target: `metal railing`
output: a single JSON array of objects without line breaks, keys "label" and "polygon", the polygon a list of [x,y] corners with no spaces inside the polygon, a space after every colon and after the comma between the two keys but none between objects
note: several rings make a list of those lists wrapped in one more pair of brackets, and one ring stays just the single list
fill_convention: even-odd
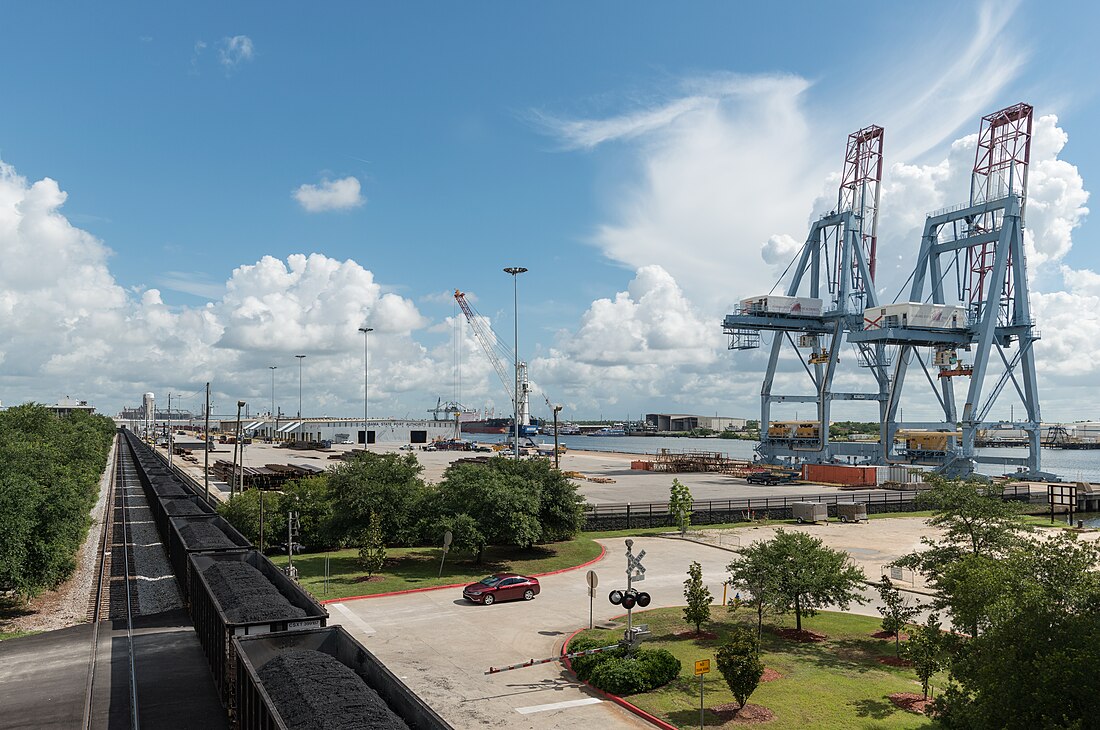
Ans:
[{"label": "metal railing", "polygon": [[[715,513],[764,513],[774,510],[787,510],[796,502],[814,502],[834,506],[839,504],[860,503],[867,504],[869,512],[886,510],[872,510],[876,506],[896,506],[911,505],[921,490],[902,490],[851,492],[828,494],[776,496],[717,500],[696,500],[692,507],[693,515],[700,516]],[[585,505],[585,520],[592,521],[607,518],[625,516],[629,522],[632,518],[649,522],[673,517],[667,501],[659,502]],[[1005,487],[1001,497],[1008,499],[1018,499],[1032,496],[1028,485],[1014,484]]]}]

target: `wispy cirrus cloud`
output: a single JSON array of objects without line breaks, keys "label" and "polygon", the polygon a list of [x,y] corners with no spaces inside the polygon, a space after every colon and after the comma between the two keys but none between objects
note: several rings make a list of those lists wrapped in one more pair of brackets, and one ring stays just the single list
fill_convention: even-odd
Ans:
[{"label": "wispy cirrus cloud", "polygon": [[233,70],[243,62],[251,61],[254,56],[254,50],[253,41],[247,35],[238,35],[230,37],[224,37],[219,44],[219,61],[227,71]]},{"label": "wispy cirrus cloud", "polygon": [[318,184],[302,184],[291,194],[306,212],[314,213],[336,210],[345,210],[361,206],[366,202],[361,193],[361,186],[359,180],[352,176],[336,180],[323,180]]}]

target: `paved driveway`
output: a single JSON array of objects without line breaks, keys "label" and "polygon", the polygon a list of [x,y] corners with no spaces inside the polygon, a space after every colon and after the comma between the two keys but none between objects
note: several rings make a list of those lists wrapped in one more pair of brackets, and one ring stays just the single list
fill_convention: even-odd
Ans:
[{"label": "paved driveway", "polygon": [[[606,729],[652,727],[621,708],[601,699],[571,679],[558,662],[490,675],[483,674],[491,666],[503,666],[556,655],[569,634],[588,625],[589,615],[585,568],[540,579],[542,593],[531,602],[506,602],[487,607],[465,603],[458,588],[329,604],[331,622],[343,625],[457,729],[481,726],[536,729],[595,727]],[[683,584],[689,564],[696,559],[703,565],[705,579],[719,602],[730,553],[698,544],[658,538],[635,538],[634,553],[645,548],[646,581],[637,586],[653,595],[652,607],[682,605]],[[625,587],[625,546],[622,539],[599,541],[608,549],[605,558],[593,567],[600,579],[594,604],[595,621],[609,620],[623,612],[606,600],[610,589]]]}]

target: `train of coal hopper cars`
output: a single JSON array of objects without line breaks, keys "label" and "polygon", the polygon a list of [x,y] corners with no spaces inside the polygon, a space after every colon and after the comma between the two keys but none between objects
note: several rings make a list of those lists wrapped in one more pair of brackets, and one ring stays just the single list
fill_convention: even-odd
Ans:
[{"label": "train of coal hopper cars", "polygon": [[158,455],[130,431],[122,430],[126,448],[138,466],[137,472],[200,642],[232,726],[243,729],[282,730],[317,727],[442,729],[451,727],[374,656],[340,626],[327,627],[327,609],[288,577],[215,511],[191,484],[166,466]]}]

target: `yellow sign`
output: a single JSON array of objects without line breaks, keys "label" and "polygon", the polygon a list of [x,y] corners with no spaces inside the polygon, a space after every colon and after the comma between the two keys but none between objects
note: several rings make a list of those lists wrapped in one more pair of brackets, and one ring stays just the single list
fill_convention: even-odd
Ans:
[{"label": "yellow sign", "polygon": [[695,661],[695,669],[694,673],[696,676],[711,672],[710,665],[710,661],[711,660],[707,659]]}]

